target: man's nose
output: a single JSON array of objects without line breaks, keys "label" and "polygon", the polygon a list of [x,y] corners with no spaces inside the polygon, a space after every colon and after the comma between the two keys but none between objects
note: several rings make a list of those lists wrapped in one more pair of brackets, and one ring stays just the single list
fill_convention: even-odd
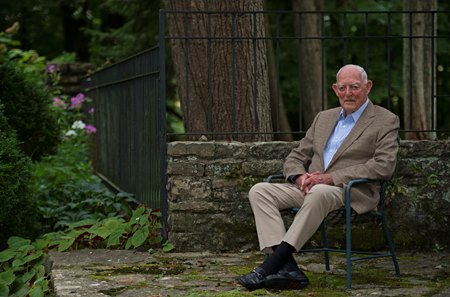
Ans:
[{"label": "man's nose", "polygon": [[353,92],[350,86],[346,86],[345,89],[345,95],[351,95]]}]

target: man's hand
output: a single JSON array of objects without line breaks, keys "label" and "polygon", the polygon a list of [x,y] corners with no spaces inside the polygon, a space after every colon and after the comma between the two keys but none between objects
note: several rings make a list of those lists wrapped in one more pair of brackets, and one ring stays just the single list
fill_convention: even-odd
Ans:
[{"label": "man's hand", "polygon": [[334,185],[333,181],[330,174],[322,174],[318,172],[314,172],[312,173],[307,173],[302,175],[298,178],[296,179],[296,183],[300,190],[305,191],[305,193],[309,193],[310,190],[314,185],[319,184],[323,184]]}]

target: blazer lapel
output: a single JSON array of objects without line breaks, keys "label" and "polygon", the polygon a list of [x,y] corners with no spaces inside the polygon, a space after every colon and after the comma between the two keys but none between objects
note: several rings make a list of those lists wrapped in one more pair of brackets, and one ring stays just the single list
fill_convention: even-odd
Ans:
[{"label": "blazer lapel", "polygon": [[336,108],[334,112],[329,114],[329,116],[325,117],[322,122],[324,124],[319,127],[316,127],[316,129],[319,129],[320,133],[317,133],[317,139],[318,147],[317,151],[321,162],[322,169],[324,168],[323,159],[323,152],[327,143],[327,142],[333,131],[336,125],[339,116],[340,110],[340,108]]},{"label": "blazer lapel", "polygon": [[374,119],[375,114],[374,114],[372,102],[369,101],[369,103],[365,110],[362,114],[353,128],[342,144],[336,152],[329,164],[328,168],[330,168],[333,164],[346,149],[357,139],[370,124]]}]

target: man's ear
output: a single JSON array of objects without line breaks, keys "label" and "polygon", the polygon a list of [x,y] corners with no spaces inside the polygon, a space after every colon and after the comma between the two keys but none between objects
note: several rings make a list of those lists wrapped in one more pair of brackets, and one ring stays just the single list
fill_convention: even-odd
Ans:
[{"label": "man's ear", "polygon": [[338,95],[338,88],[336,83],[334,83],[333,85],[332,83],[332,88],[336,95]]},{"label": "man's ear", "polygon": [[371,80],[368,80],[366,84],[367,93],[368,93],[370,92],[373,85],[373,84]]}]

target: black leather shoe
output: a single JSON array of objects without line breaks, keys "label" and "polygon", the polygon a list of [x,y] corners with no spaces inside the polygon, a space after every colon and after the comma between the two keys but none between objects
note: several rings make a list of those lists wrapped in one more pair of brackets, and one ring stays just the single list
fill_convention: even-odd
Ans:
[{"label": "black leather shoe", "polygon": [[239,279],[239,283],[246,288],[250,290],[255,290],[259,288],[263,287],[264,283],[265,280],[267,275],[263,268],[259,267],[257,267],[251,272],[240,277]]},{"label": "black leather shoe", "polygon": [[309,281],[306,275],[300,270],[294,271],[289,272],[283,269],[281,269],[277,274],[273,274],[266,277],[264,281],[264,286],[269,289],[283,290],[284,289],[302,289],[308,285]]}]

